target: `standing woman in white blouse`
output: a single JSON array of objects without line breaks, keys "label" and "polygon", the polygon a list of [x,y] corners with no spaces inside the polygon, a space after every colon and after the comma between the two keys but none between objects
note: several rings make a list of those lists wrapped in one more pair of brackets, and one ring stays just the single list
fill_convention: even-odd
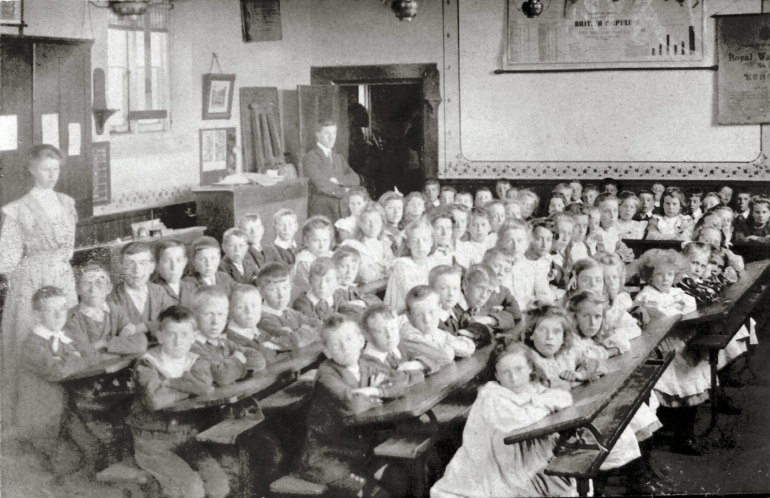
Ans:
[{"label": "standing woman in white blouse", "polygon": [[2,224],[0,228],[0,273],[8,277],[9,287],[2,315],[2,361],[0,371],[2,375],[2,422],[5,427],[17,426],[15,409],[20,395],[19,389],[18,360],[22,343],[34,325],[31,302],[32,295],[42,286],[54,286],[63,290],[69,307],[77,304],[74,275],[69,262],[73,255],[77,217],[74,199],[53,190],[59,178],[63,156],[58,149],[50,145],[37,145],[30,150],[29,170],[34,180],[34,187],[24,196],[2,207]]}]

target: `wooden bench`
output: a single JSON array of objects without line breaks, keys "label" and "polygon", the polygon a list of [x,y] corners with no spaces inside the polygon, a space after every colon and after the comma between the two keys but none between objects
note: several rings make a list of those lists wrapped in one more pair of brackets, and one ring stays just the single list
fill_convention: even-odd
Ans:
[{"label": "wooden bench", "polygon": [[323,496],[326,491],[326,486],[306,481],[294,475],[287,475],[270,484],[270,493],[275,497],[288,497],[286,498],[302,497]]},{"label": "wooden bench", "polygon": [[315,380],[301,379],[261,400],[259,403],[262,410],[265,415],[271,415],[286,410],[296,409],[306,402],[313,390]]},{"label": "wooden bench", "polygon": [[374,455],[387,459],[391,459],[406,463],[412,471],[414,479],[414,496],[419,498],[425,496],[426,486],[426,456],[433,443],[433,435],[422,433],[404,434],[394,435],[374,448]]},{"label": "wooden bench", "polygon": [[649,397],[650,392],[657,381],[674,358],[674,352],[669,352],[662,361],[643,364],[634,371],[627,382],[586,428],[593,436],[594,442],[584,442],[560,444],[556,456],[549,464],[544,473],[550,475],[576,478],[578,482],[578,491],[581,496],[587,496],[589,480],[597,475],[601,466],[641,405],[643,401]]},{"label": "wooden bench", "polygon": [[129,498],[136,496],[139,497],[153,498],[160,497],[160,491],[157,482],[153,479],[149,473],[141,469],[132,461],[123,461],[110,466],[96,474],[96,481],[101,483],[112,484],[122,488],[124,497]]}]

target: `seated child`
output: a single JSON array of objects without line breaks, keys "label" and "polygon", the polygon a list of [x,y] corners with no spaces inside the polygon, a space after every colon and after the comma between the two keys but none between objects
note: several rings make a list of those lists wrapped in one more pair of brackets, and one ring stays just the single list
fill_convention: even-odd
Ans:
[{"label": "seated child", "polygon": [[724,234],[727,245],[731,245],[733,234],[734,227],[733,226],[734,216],[734,212],[730,207],[724,206],[716,207],[712,212],[718,215],[722,222],[722,230]]},{"label": "seated child", "polygon": [[641,190],[638,195],[640,202],[640,207],[634,219],[638,221],[649,222],[655,214],[659,214],[660,210],[655,205],[655,196],[651,191],[645,190]]},{"label": "seated child", "polygon": [[174,304],[159,315],[160,327],[157,334],[160,345],[151,349],[138,360],[134,369],[135,395],[131,414],[127,420],[133,434],[134,457],[137,465],[157,480],[166,496],[174,498],[196,498],[213,497],[224,498],[230,491],[228,477],[206,448],[195,440],[195,435],[218,421],[211,413],[204,410],[179,413],[168,413],[159,410],[180,400],[210,392],[213,388],[209,361],[190,351],[196,336],[196,320],[191,310]]},{"label": "seated child", "polygon": [[749,219],[751,214],[751,205],[752,193],[745,187],[738,190],[737,194],[736,203],[735,221],[736,227],[742,223],[746,223]]},{"label": "seated child", "polygon": [[553,225],[551,228],[553,233],[553,242],[551,250],[554,263],[560,267],[566,272],[565,263],[567,259],[567,248],[570,244],[575,227],[575,222],[573,214],[566,212],[558,213],[552,217]]},{"label": "seated child", "polygon": [[221,259],[221,251],[219,243],[213,237],[203,236],[195,240],[192,244],[191,249],[193,256],[193,266],[194,270],[193,275],[184,277],[184,280],[195,283],[198,287],[206,285],[215,285],[221,287],[228,295],[236,283],[230,275],[223,271],[219,271]]},{"label": "seated child", "polygon": [[567,205],[567,201],[565,197],[560,193],[553,193],[549,201],[548,210],[548,215],[550,216],[556,213],[563,212]]},{"label": "seated child", "polygon": [[533,263],[541,266],[543,272],[547,275],[548,281],[552,286],[551,290],[557,298],[563,295],[563,291],[559,292],[565,286],[563,281],[564,277],[564,271],[562,267],[554,262],[554,258],[551,252],[553,244],[553,222],[549,219],[532,220],[532,239],[526,254],[527,259]]},{"label": "seated child", "polygon": [[482,263],[486,265],[493,271],[496,278],[496,287],[492,287],[492,292],[487,302],[486,307],[494,311],[507,311],[513,318],[515,323],[514,330],[509,334],[516,340],[521,340],[524,324],[523,315],[517,301],[509,289],[504,283],[511,280],[512,263],[504,251],[494,248],[489,250],[485,253]]},{"label": "seated child", "polygon": [[496,360],[496,381],[490,381],[479,389],[478,396],[471,409],[463,434],[463,443],[447,467],[443,477],[431,489],[431,498],[450,498],[461,496],[577,496],[574,480],[546,475],[544,471],[552,458],[558,437],[556,433],[537,439],[511,445],[504,444],[504,437],[512,431],[535,423],[552,413],[572,405],[571,393],[546,387],[547,381],[535,362],[533,352],[521,344],[514,344]]},{"label": "seated child", "polygon": [[183,280],[183,276],[188,263],[185,245],[177,240],[171,239],[159,241],[155,246],[155,257],[157,261],[157,271],[153,281],[166,291],[174,304],[182,305],[189,308],[192,304],[192,296],[198,285],[194,282]]},{"label": "seated child", "polygon": [[453,218],[450,210],[445,208],[437,208],[430,212],[428,218],[430,220],[433,231],[434,241],[434,248],[428,258],[430,267],[442,265],[451,265],[455,264],[455,260],[456,252],[454,244]]},{"label": "seated child", "polygon": [[505,208],[505,220],[514,219],[521,219],[521,204],[518,199],[511,199],[505,201],[504,210]]},{"label": "seated child", "polygon": [[371,450],[376,444],[374,431],[362,431],[344,426],[343,419],[347,415],[368,409],[381,403],[381,399],[399,396],[403,388],[384,375],[377,375],[371,378],[365,376],[360,363],[361,352],[365,342],[357,323],[350,318],[340,315],[335,315],[323,324],[321,335],[327,359],[319,366],[307,416],[307,431],[302,453],[299,474],[301,478],[316,483],[325,484],[332,497],[369,498],[388,496],[377,480],[393,492],[389,482],[397,482],[397,477],[391,475],[391,466],[374,460]]},{"label": "seated child", "polygon": [[540,202],[539,196],[531,190],[527,189],[519,190],[518,198],[521,205],[521,219],[528,220],[537,214],[536,212]]},{"label": "seated child", "polygon": [[653,216],[649,223],[646,236],[647,239],[661,240],[677,240],[688,241],[692,239],[692,234],[694,226],[694,222],[691,217],[682,213],[682,208],[684,204],[684,196],[680,190],[672,187],[666,190],[662,200],[663,214]]},{"label": "seated child", "polygon": [[564,211],[572,204],[572,197],[573,193],[572,188],[569,183],[559,183],[552,189],[552,194],[559,194],[563,197],[564,201]]},{"label": "seated child", "polygon": [[454,204],[455,202],[456,189],[450,186],[442,186],[439,195],[439,200],[440,204],[446,206]]},{"label": "seated child", "polygon": [[452,216],[453,224],[453,234],[454,246],[457,250],[459,241],[464,241],[468,239],[468,234],[467,232],[469,220],[469,215],[470,211],[463,205],[457,203],[450,205],[449,209]]},{"label": "seated child", "polygon": [[662,197],[666,189],[666,187],[661,183],[654,183],[650,189],[654,196],[655,203],[655,207],[662,208]]},{"label": "seated child", "polygon": [[85,338],[96,351],[117,355],[131,355],[145,352],[148,344],[145,334],[137,332],[137,327],[131,323],[125,310],[113,303],[106,301],[112,290],[112,284],[107,269],[94,262],[88,262],[77,270],[77,289],[80,300],[78,305],[69,310],[65,330],[74,337]]},{"label": "seated child", "polygon": [[244,259],[254,265],[256,269],[255,274],[273,257],[262,244],[262,240],[264,235],[264,227],[260,216],[256,213],[250,213],[242,216],[238,221],[237,227],[247,234],[248,249]]},{"label": "seated child", "polygon": [[583,190],[582,195],[583,204],[587,206],[594,206],[595,199],[600,193],[599,189],[596,185],[592,184],[587,184]]},{"label": "seated child", "polygon": [[369,306],[383,303],[375,294],[366,294],[361,292],[356,282],[361,262],[361,257],[359,252],[354,248],[347,245],[343,245],[334,252],[332,259],[337,267],[339,278],[339,290],[346,305],[351,311],[362,312]]},{"label": "seated child", "polygon": [[[484,263],[470,266],[463,279],[463,291],[468,307],[460,317],[459,323],[460,333],[464,330],[470,332],[476,344],[481,345],[489,342],[490,337],[502,334],[507,341],[519,339],[519,331],[517,325],[521,323],[522,317],[518,304],[508,289],[500,285],[496,272],[488,265]],[[494,260],[494,251],[489,259]]]},{"label": "seated child", "polygon": [[725,206],[729,206],[732,200],[733,190],[729,185],[723,185],[718,191],[719,196],[723,205]]},{"label": "seated child", "polygon": [[[656,396],[663,406],[659,412],[661,418],[665,417],[664,407],[677,408],[674,450],[688,454],[702,454],[707,450],[695,437],[694,426],[696,411],[695,407],[709,398],[708,391],[711,385],[708,361],[697,352],[690,349],[686,344],[693,331],[677,328],[673,333],[669,333],[659,346],[663,352],[676,351],[676,356],[654,387]],[[672,250],[653,249],[644,253],[639,262],[639,273],[641,278],[648,283],[636,297],[635,303],[664,315],[686,314],[696,310],[696,300],[674,285],[680,280],[683,270],[683,261],[681,255]]]},{"label": "seated child", "polygon": [[[565,260],[564,265],[565,271],[569,271],[576,261],[589,257],[595,253],[596,245],[594,242],[589,247],[588,238],[588,231],[590,223],[590,217],[589,213],[585,211],[581,204],[581,208],[573,214],[574,226],[569,243],[565,249]],[[587,209],[595,209],[590,207]],[[592,236],[591,240],[595,240]]]},{"label": "seated child", "polygon": [[763,196],[756,196],[752,198],[752,215],[749,223],[744,223],[737,227],[737,241],[754,241],[764,243],[770,243],[770,198]]},{"label": "seated child", "polygon": [[603,179],[601,183],[601,193],[608,193],[614,196],[618,196],[619,188],[618,182],[614,179],[608,177]]},{"label": "seated child", "polygon": [[218,270],[228,274],[236,283],[247,284],[254,284],[259,269],[255,263],[248,257],[249,245],[247,233],[239,228],[231,228],[224,232],[222,246],[225,256],[221,259]]},{"label": "seated child", "polygon": [[703,193],[702,189],[694,188],[696,189],[691,189],[686,192],[688,204],[689,214],[693,219],[696,224],[703,214],[703,212],[701,208]]},{"label": "seated child", "polygon": [[398,254],[402,243],[403,235],[403,226],[404,198],[402,194],[396,191],[390,191],[382,195],[378,201],[385,213],[384,236],[390,242],[392,251],[394,255]]},{"label": "seated child", "polygon": [[466,191],[459,191],[455,197],[455,202],[459,204],[464,205],[469,210],[473,209],[474,205],[474,200],[473,196],[470,192]]},{"label": "seated child", "polygon": [[545,267],[526,258],[526,253],[531,242],[531,231],[526,223],[518,220],[507,220],[501,229],[496,247],[504,252],[512,261],[511,279],[500,283],[510,290],[522,311],[527,311],[536,307],[540,304],[554,302],[555,296],[548,285],[548,275]]},{"label": "seated child", "polygon": [[425,197],[426,201],[426,206],[431,207],[437,207],[441,205],[439,198],[441,187],[439,181],[435,179],[427,179],[424,183],[423,193]]},{"label": "seated child", "polygon": [[419,192],[410,192],[404,199],[404,203],[403,222],[404,226],[423,217],[426,211],[426,200],[423,194]]},{"label": "seated child", "polygon": [[[73,417],[67,406],[65,389],[57,382],[97,362],[99,358],[85,336],[65,332],[63,328],[67,320],[67,297],[58,287],[44,286],[37,290],[32,297],[34,326],[22,344],[21,349],[19,384],[20,394],[16,410],[19,435],[50,459],[55,475],[62,476],[73,470],[72,451],[77,451],[77,442],[72,439],[68,423]],[[86,454],[87,463],[93,468],[98,455]]]},{"label": "seated child", "polygon": [[506,192],[512,188],[510,181],[506,179],[498,179],[495,183],[495,192],[497,200],[505,200]]},{"label": "seated child", "polygon": [[246,376],[249,371],[258,371],[264,369],[266,365],[266,361],[263,355],[256,349],[243,347],[228,339],[224,333],[226,326],[230,306],[228,297],[222,288],[215,286],[202,286],[197,289],[193,298],[193,302],[197,324],[196,340],[189,351],[208,361],[214,385],[221,386],[230,384]]},{"label": "seated child", "polygon": [[153,333],[157,330],[159,313],[173,304],[173,300],[163,288],[148,281],[155,268],[155,261],[150,248],[147,244],[140,242],[132,242],[123,247],[121,251],[122,275],[123,281],[116,286],[108,299],[113,304],[123,309],[130,321],[136,328],[136,332],[143,334]]},{"label": "seated child", "polygon": [[616,224],[620,239],[632,239],[637,240],[643,238],[649,221],[637,221],[636,216],[640,206],[640,199],[632,193],[620,202],[619,211],[619,219]]},{"label": "seated child", "polygon": [[366,205],[371,201],[367,190],[362,186],[350,188],[346,194],[347,205],[350,213],[347,217],[338,219],[334,224],[338,232],[340,241],[359,237],[358,218]]},{"label": "seated child", "polygon": [[505,206],[503,202],[498,200],[492,200],[483,208],[489,213],[490,227],[490,232],[487,239],[488,245],[487,249],[494,247],[497,237],[497,233],[499,229],[506,220]]},{"label": "seated child", "polygon": [[570,204],[582,204],[582,196],[583,188],[582,183],[578,180],[573,180],[569,182],[569,186],[572,190],[572,197],[570,200]]},{"label": "seated child", "polygon": [[489,248],[489,238],[491,227],[491,222],[488,210],[474,208],[470,211],[468,232],[470,240],[458,242],[456,253],[457,263],[466,268],[471,265],[480,262],[483,257],[484,252]]},{"label": "seated child", "polygon": [[515,200],[518,201],[519,199],[519,189],[516,187],[512,186],[505,194],[505,199],[503,199],[507,202]]},{"label": "seated child", "polygon": [[307,316],[289,307],[292,293],[290,271],[288,267],[279,263],[272,263],[265,266],[260,272],[257,280],[259,289],[264,301],[262,308],[262,315],[258,328],[268,334],[268,340],[266,346],[279,351],[289,351],[306,346],[317,341],[318,337],[317,327],[322,323],[316,318]]},{"label": "seated child", "polygon": [[360,237],[356,238],[351,238],[344,241],[341,246],[349,246],[356,249],[359,254],[361,263],[359,267],[358,278],[363,284],[387,278],[395,256],[392,250],[392,243],[384,236],[385,212],[379,204],[371,202],[361,210],[358,221]]},{"label": "seated child", "polygon": [[[269,246],[265,249],[267,262],[273,261],[280,262],[290,267],[294,265],[298,249],[295,237],[298,227],[298,219],[296,213],[288,208],[284,208],[277,211],[273,217],[274,228],[276,233],[276,238],[271,246]],[[264,265],[259,265],[260,270]]]},{"label": "seated child", "polygon": [[[438,294],[440,307],[439,328],[455,335],[461,335],[466,337],[475,338],[474,332],[462,329],[459,325],[460,319],[465,311],[464,307],[460,302],[463,297],[461,290],[463,269],[460,266],[440,265],[431,269],[429,275],[429,286]],[[486,332],[482,326],[478,333],[482,333]]]},{"label": "seated child", "polygon": [[704,214],[709,212],[718,207],[722,205],[721,199],[718,193],[714,192],[707,192],[702,198],[701,208]]},{"label": "seated child", "polygon": [[408,257],[399,257],[394,261],[385,294],[384,303],[399,313],[403,312],[405,308],[405,298],[410,289],[418,285],[424,285],[428,283],[428,275],[431,268],[428,256],[433,246],[433,231],[429,222],[425,219],[419,219],[405,227],[405,242],[408,253]]},{"label": "seated child", "polygon": [[229,319],[226,331],[226,338],[241,347],[259,351],[265,359],[268,365],[276,360],[278,347],[269,341],[268,335],[257,328],[262,316],[262,298],[258,289],[253,286],[241,284],[236,286],[230,297],[230,308]]},{"label": "seated child", "polygon": [[492,201],[493,197],[491,192],[489,188],[485,187],[481,187],[476,190],[474,198],[474,208],[484,208],[488,202]]},{"label": "seated child", "polygon": [[334,229],[329,219],[321,215],[309,217],[303,226],[302,231],[302,243],[304,248],[297,256],[292,271],[292,300],[310,289],[310,285],[308,277],[311,263],[318,257],[331,257],[334,238]]},{"label": "seated child", "polygon": [[602,251],[612,253],[617,253],[625,262],[631,262],[634,258],[633,252],[622,242],[617,224],[619,215],[619,206],[618,199],[613,195],[609,193],[602,193],[595,201],[595,205],[599,208],[600,220],[599,226],[595,232],[599,237],[600,241],[597,247],[597,251]]},{"label": "seated child", "polygon": [[[640,321],[629,312],[633,310],[633,302],[629,293],[625,291],[626,273],[626,265],[617,254],[599,253],[593,258],[602,267],[604,278],[604,285],[603,294],[607,296],[609,304],[605,317],[608,327],[614,330],[615,341],[619,344],[623,341],[624,346],[620,345],[621,352],[626,351],[629,341],[641,335]],[[582,283],[578,274],[577,278],[579,290]]]},{"label": "seated child", "polygon": [[339,276],[337,268],[332,258],[323,257],[317,259],[311,264],[309,273],[310,289],[294,301],[292,308],[307,316],[322,321],[339,312],[343,304],[342,294],[339,290]]},{"label": "seated child", "polygon": [[400,326],[403,345],[410,353],[415,355],[426,356],[442,365],[450,363],[457,357],[462,358],[472,355],[475,350],[475,346],[472,340],[467,337],[455,336],[439,328],[441,310],[438,293],[426,285],[419,285],[412,288],[406,296],[406,309],[409,321]]},{"label": "seated child", "polygon": [[383,304],[379,304],[367,309],[361,321],[364,336],[367,342],[361,356],[362,371],[374,374],[384,372],[387,377],[397,379],[402,376],[406,379],[401,381],[407,385],[413,385],[424,381],[425,372],[431,373],[436,371],[441,367],[425,358],[410,357],[409,352],[400,345],[399,321],[395,312]]},{"label": "seated child", "polygon": [[[707,243],[711,248],[710,270],[713,275],[722,275],[730,283],[736,283],[745,268],[744,262],[742,257],[735,254],[727,248],[723,231],[718,228],[705,225],[699,230],[695,238],[699,242]],[[709,213],[702,218],[702,220],[707,219]]]}]

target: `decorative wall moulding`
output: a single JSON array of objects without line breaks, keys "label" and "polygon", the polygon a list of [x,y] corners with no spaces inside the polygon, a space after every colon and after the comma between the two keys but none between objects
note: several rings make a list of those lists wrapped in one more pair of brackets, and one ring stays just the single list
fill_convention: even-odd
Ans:
[{"label": "decorative wall moulding", "polygon": [[598,179],[610,177],[618,179],[637,179],[688,180],[770,181],[770,163],[766,154],[762,153],[757,159],[748,163],[727,163],[637,162],[622,163],[618,162],[505,162],[471,161],[460,154],[447,164],[440,176],[444,178],[461,179],[486,179],[503,178],[524,180],[541,179],[549,180]]}]

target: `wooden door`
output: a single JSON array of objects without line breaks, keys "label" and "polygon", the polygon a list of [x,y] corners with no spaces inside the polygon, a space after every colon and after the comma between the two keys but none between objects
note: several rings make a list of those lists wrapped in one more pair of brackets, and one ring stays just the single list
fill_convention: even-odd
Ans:
[{"label": "wooden door", "polygon": [[305,153],[316,146],[315,127],[320,120],[333,119],[338,125],[337,139],[334,149],[347,159],[348,155],[349,141],[348,116],[347,111],[347,97],[340,91],[340,87],[335,85],[298,85],[299,109],[300,143]]}]

